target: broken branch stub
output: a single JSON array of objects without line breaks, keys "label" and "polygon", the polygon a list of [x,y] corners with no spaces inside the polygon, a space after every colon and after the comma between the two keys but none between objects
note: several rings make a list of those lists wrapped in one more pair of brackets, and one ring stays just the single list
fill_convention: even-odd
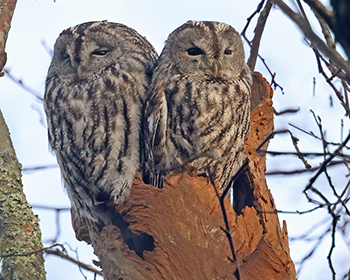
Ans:
[{"label": "broken branch stub", "polygon": [[[230,249],[226,235],[221,229],[224,225],[219,200],[212,185],[206,178],[197,176],[195,172],[173,172],[166,177],[163,190],[144,184],[139,174],[135,178],[129,200],[115,208],[122,222],[117,226],[110,225],[99,231],[92,223],[87,228],[96,254],[99,258],[106,279],[150,279],[154,280],[169,279],[236,279],[234,274],[238,266],[241,279],[277,280],[296,279],[296,275],[294,265],[290,257],[287,231],[285,221],[281,230],[272,196],[266,184],[264,174],[266,169],[265,156],[260,156],[254,151],[273,130],[272,88],[259,73],[253,73],[254,79],[250,133],[245,143],[245,148],[249,161],[247,169],[234,183],[234,208],[226,198],[225,204],[237,257],[239,264],[229,261]],[[75,229],[79,239],[84,239],[84,235],[75,222]]]}]

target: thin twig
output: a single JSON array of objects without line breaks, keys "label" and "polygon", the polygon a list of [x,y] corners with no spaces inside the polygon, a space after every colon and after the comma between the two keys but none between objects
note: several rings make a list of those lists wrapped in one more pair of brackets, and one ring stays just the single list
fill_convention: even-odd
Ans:
[{"label": "thin twig", "polygon": [[51,249],[57,246],[59,246],[65,250],[62,244],[57,244],[58,243],[51,245],[52,246],[42,248],[37,250],[25,253],[20,253],[16,252],[8,254],[2,255],[0,255],[0,258],[17,257],[29,256],[35,254],[40,253],[49,249]]},{"label": "thin twig", "polygon": [[34,96],[37,100],[38,101],[42,103],[44,101],[40,93],[39,93],[25,84],[24,84],[23,80],[16,78],[10,73],[10,69],[6,68],[5,67],[4,72],[5,72],[7,77],[17,84],[22,88]]},{"label": "thin twig", "polygon": [[[234,274],[237,280],[241,280],[239,268],[239,265],[237,261],[236,252],[234,246],[231,232],[230,227],[228,220],[224,202],[225,200],[225,196],[227,195],[229,187],[227,186],[221,196],[215,185],[215,181],[213,176],[210,173],[209,179],[214,189],[219,200],[220,205],[222,212],[225,228],[220,227],[226,235],[227,239],[228,239],[229,245],[231,250],[232,258],[227,258],[232,262],[233,262],[237,264],[237,268]],[[236,173],[236,174],[240,172],[241,169]]]},{"label": "thin twig", "polygon": [[346,112],[346,113],[349,117],[350,113],[350,108],[349,108],[347,103],[345,102],[343,97],[339,90],[338,90],[332,82],[333,75],[332,77],[328,77],[328,76],[323,69],[321,62],[321,55],[318,51],[317,49],[313,48],[313,50],[315,54],[319,73],[324,77],[326,81],[331,87],[335,93],[337,97],[341,103]]},{"label": "thin twig", "polygon": [[[309,132],[291,123],[289,123],[289,125],[308,135],[309,135],[318,140],[322,140],[321,141],[323,140],[312,132]],[[327,141],[327,145],[339,146],[342,143],[328,142]],[[349,149],[350,149],[350,147],[347,147],[345,144],[344,148]]]},{"label": "thin twig", "polygon": [[42,205],[32,204],[30,205],[34,208],[47,210],[56,211],[54,212],[59,211],[59,212],[62,211],[70,211],[70,207],[58,207],[48,206]]},{"label": "thin twig", "polygon": [[321,174],[325,171],[326,166],[332,161],[335,156],[335,154],[341,151],[341,150],[347,143],[350,139],[350,134],[348,134],[348,135],[342,144],[337,148],[335,152],[326,159],[320,167],[318,171],[309,181],[303,192],[305,193],[308,189],[310,189],[313,184],[320,175]]},{"label": "thin twig", "polygon": [[41,166],[25,167],[22,168],[22,172],[26,172],[28,173],[32,172],[41,171],[54,168],[58,168],[58,165],[56,164],[46,164],[48,165]]},{"label": "thin twig", "polygon": [[335,154],[333,153],[328,152],[324,153],[314,152],[284,152],[274,151],[260,150],[259,153],[264,154],[268,154],[272,156],[277,156],[282,155],[280,156],[289,155],[297,156],[310,157],[317,157],[322,156],[322,157],[330,155],[334,155],[338,157],[343,158],[347,160],[350,160],[350,155],[346,155],[342,153]]},{"label": "thin twig", "polygon": [[280,130],[278,131],[274,131],[267,136],[256,149],[256,152],[260,153],[259,152],[263,145],[266,143],[277,134],[288,133],[289,133],[294,147],[298,155],[298,157],[303,163],[307,169],[311,168],[311,166],[302,155],[302,154],[299,149],[297,143],[300,140],[294,136],[293,135],[290,130]]},{"label": "thin twig", "polygon": [[347,75],[349,81],[350,77],[350,66],[339,53],[332,49],[327,46],[313,31],[309,26],[307,22],[301,15],[296,13],[287,5],[281,0],[270,0],[274,3],[293,21],[296,23],[303,33],[306,38],[310,41],[313,46],[319,50],[330,59],[334,61],[334,62],[339,68],[344,70]]},{"label": "thin twig", "polygon": [[333,212],[332,217],[332,232],[331,237],[332,241],[329,253],[327,257],[328,263],[329,266],[332,273],[332,280],[335,280],[336,278],[336,274],[332,261],[332,254],[335,247],[335,239],[336,227],[337,223],[339,220],[340,216],[336,215]]},{"label": "thin twig", "polygon": [[[264,58],[258,54],[258,49],[260,42],[262,34],[266,21],[268,15],[271,8],[268,7],[272,3],[267,3],[264,9],[264,11],[266,7],[266,11],[261,13],[261,18],[262,22],[260,23],[259,24],[260,18],[260,16],[258,20],[257,26],[262,25],[258,28],[262,30],[257,31],[257,35],[255,40],[254,52],[253,50],[251,54],[252,58],[249,58],[251,66],[249,66],[255,68],[256,57],[254,58],[252,57],[257,55],[260,59],[271,76],[271,81],[270,83],[274,88],[276,91],[276,88],[280,88],[281,91],[284,95],[283,88],[275,81],[276,73],[272,73],[272,72],[268,66]],[[246,40],[250,47],[252,47],[252,41],[249,40],[246,35],[246,32],[250,24],[252,19],[254,18],[256,14],[260,13],[261,10],[265,1],[266,0],[262,0],[258,5],[256,9],[252,14],[251,16],[247,18],[247,22],[241,33],[241,36]],[[268,0],[268,2],[272,1]]]},{"label": "thin twig", "polygon": [[252,40],[250,45],[251,47],[250,55],[247,64],[252,71],[254,70],[259,50],[259,48],[262,36],[268,16],[272,7],[272,4],[270,0],[268,0],[263,10],[262,10],[258,19],[258,22],[254,30],[254,36]]},{"label": "thin twig", "polygon": [[273,108],[274,115],[279,116],[285,114],[291,113],[295,113],[299,112],[300,108],[299,107],[296,109],[292,109],[294,108],[287,109],[280,111],[279,112],[274,109],[276,108]]},{"label": "thin twig", "polygon": [[99,270],[96,269],[91,266],[77,260],[71,257],[67,254],[57,249],[55,250],[46,250],[45,252],[48,254],[54,255],[58,256],[75,264],[84,269],[99,275],[103,276],[103,273]]},{"label": "thin twig", "polygon": [[[308,172],[313,172],[319,170],[319,168],[322,166],[317,166],[319,167],[316,167],[308,169],[300,169],[288,171],[283,171],[279,170],[266,172],[265,175],[267,176],[284,175],[297,175]],[[343,161],[333,161],[328,164],[328,167],[334,166],[338,165],[343,164]]]}]

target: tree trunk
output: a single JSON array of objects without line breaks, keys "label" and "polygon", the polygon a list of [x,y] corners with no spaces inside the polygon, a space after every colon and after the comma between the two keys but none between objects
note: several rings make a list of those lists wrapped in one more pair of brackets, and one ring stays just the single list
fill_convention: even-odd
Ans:
[{"label": "tree trunk", "polygon": [[0,279],[10,280],[37,280],[46,279],[45,275],[44,264],[43,251],[33,254],[32,252],[42,249],[41,234],[39,227],[38,217],[34,215],[31,207],[27,202],[23,190],[21,179],[21,166],[16,157],[7,127],[0,110],[0,241],[0,257],[2,257],[2,266]]},{"label": "tree trunk", "polygon": [[[285,221],[281,230],[273,199],[266,183],[264,175],[266,169],[265,156],[261,156],[256,153],[256,148],[273,130],[272,88],[259,73],[254,73],[254,83],[252,91],[252,110],[249,136],[245,143],[245,148],[248,158],[248,166],[234,183],[234,208],[226,198],[225,205],[238,263],[229,261],[232,255],[227,237],[220,227],[224,228],[223,217],[218,198],[213,187],[206,178],[199,177],[193,172],[172,173],[165,178],[164,188],[160,189],[144,184],[138,174],[135,179],[130,197],[125,203],[116,207],[121,222],[119,226],[106,226],[100,233],[93,224],[89,223],[90,240],[84,232],[84,225],[73,221],[77,237],[91,242],[103,268],[105,279],[169,280],[228,279],[257,279],[261,280],[296,279],[295,269],[289,253],[288,237]],[[240,274],[237,278],[237,267]]]}]

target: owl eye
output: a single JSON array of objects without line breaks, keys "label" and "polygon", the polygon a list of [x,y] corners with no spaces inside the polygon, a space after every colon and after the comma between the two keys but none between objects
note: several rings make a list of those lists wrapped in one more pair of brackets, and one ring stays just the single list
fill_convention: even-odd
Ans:
[{"label": "owl eye", "polygon": [[64,60],[69,58],[69,56],[67,52],[68,51],[63,51],[61,54],[61,56]]},{"label": "owl eye", "polygon": [[92,52],[93,55],[102,56],[106,55],[110,50],[105,48],[100,48],[102,49],[98,49]]},{"label": "owl eye", "polygon": [[227,48],[224,52],[225,55],[231,55],[232,53],[232,51],[228,49]]},{"label": "owl eye", "polygon": [[204,53],[203,50],[199,49],[201,48],[195,47],[193,47],[189,49],[188,48],[187,53],[191,56],[196,56]]}]

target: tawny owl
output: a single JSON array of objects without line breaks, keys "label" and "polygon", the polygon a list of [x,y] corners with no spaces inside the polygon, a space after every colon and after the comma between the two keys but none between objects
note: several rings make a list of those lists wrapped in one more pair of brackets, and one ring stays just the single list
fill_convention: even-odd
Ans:
[{"label": "tawny owl", "polygon": [[53,57],[47,74],[44,105],[47,116],[49,143],[56,155],[61,171],[64,183],[73,208],[80,218],[89,218],[102,225],[111,224],[111,219],[106,212],[106,205],[113,203],[121,204],[129,194],[132,182],[140,163],[140,129],[141,109],[157,58],[157,54],[149,42],[134,30],[122,24],[103,21],[101,22],[88,22],[67,29],[62,32],[55,43]]},{"label": "tawny owl", "polygon": [[[213,174],[223,187],[227,184],[230,178],[240,167],[245,157],[243,149],[244,140],[249,131],[250,105],[250,96],[252,80],[250,71],[245,62],[243,45],[240,35],[229,25],[217,22],[208,22],[188,21],[170,34],[158,62],[158,66],[155,70],[149,90],[149,99],[144,113],[149,125],[150,134],[148,143],[150,151],[147,179],[155,185],[160,185],[159,175],[170,169],[194,159],[193,165],[199,174]],[[152,168],[153,163],[156,168]]]}]

